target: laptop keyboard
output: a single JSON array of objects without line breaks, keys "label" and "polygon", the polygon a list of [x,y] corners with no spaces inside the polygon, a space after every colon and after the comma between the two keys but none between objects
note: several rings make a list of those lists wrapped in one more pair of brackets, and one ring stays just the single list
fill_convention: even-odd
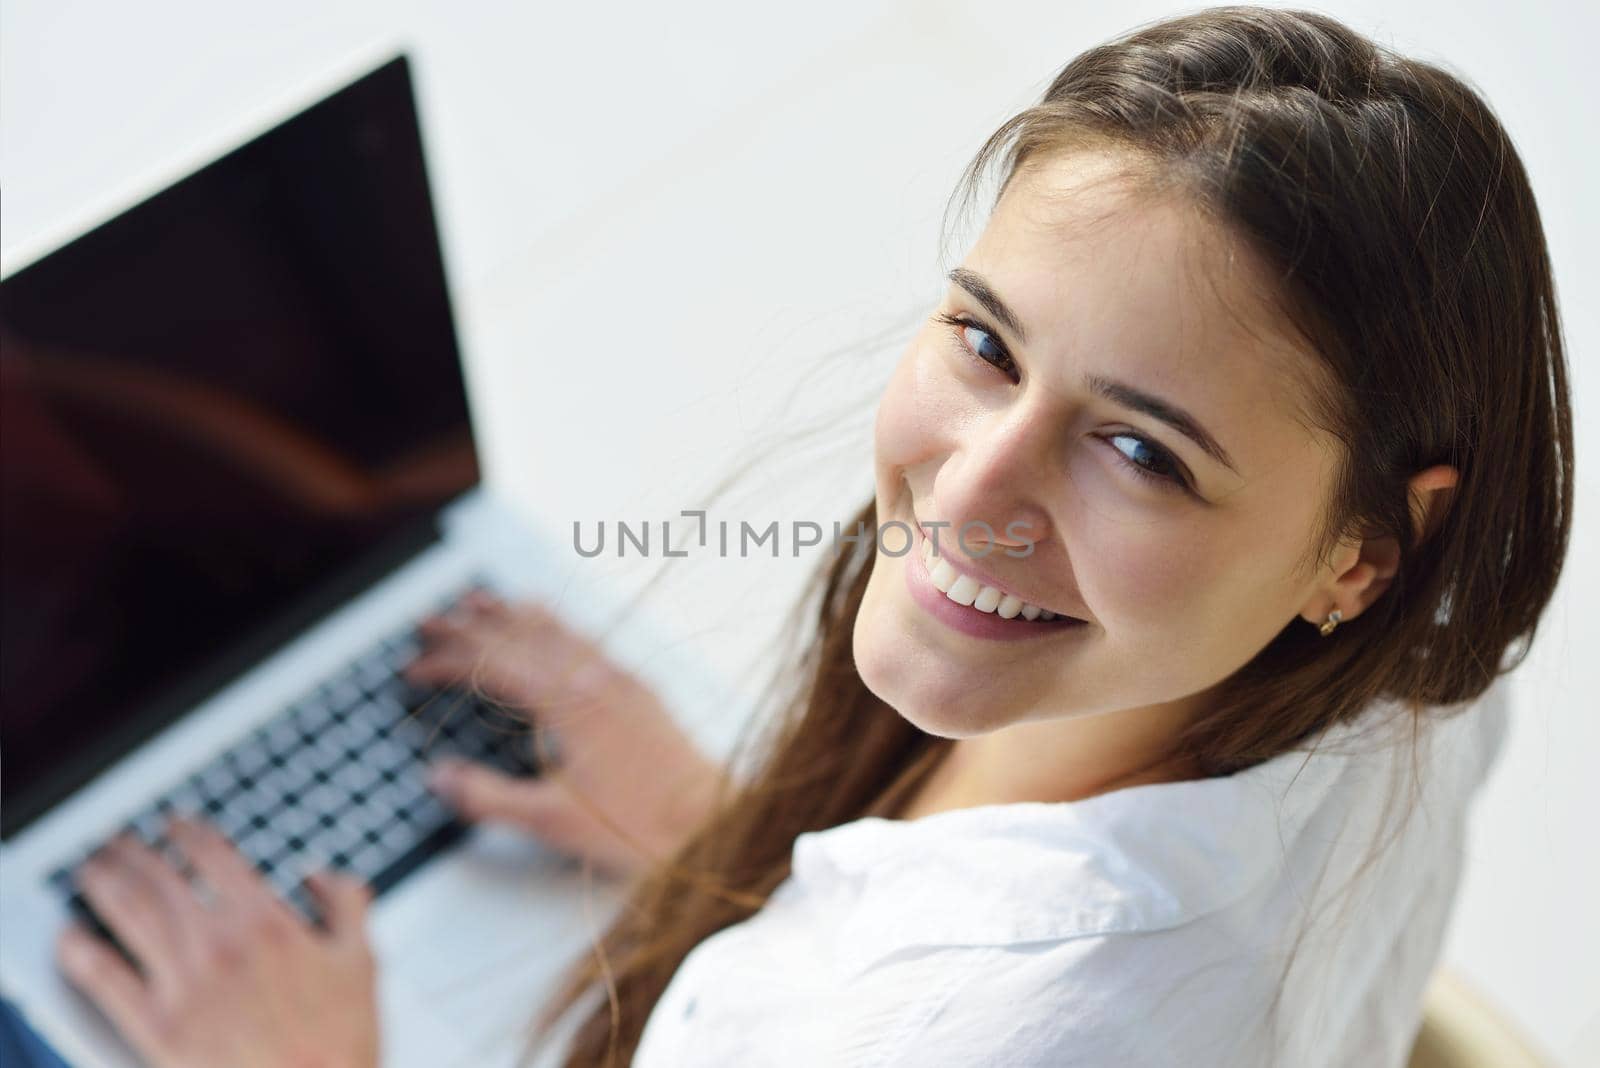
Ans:
[{"label": "laptop keyboard", "polygon": [[[169,815],[194,815],[213,824],[249,858],[281,895],[308,920],[319,921],[313,899],[301,880],[313,866],[329,866],[361,877],[380,895],[467,830],[425,786],[426,764],[443,755],[456,755],[486,763],[510,774],[537,774],[525,720],[459,690],[424,690],[411,686],[398,674],[421,647],[413,626],[385,638],[132,817],[125,827],[183,868],[182,857],[163,834]],[[111,939],[77,889],[73,874],[88,852],[53,871],[50,882],[82,920],[103,937]],[[465,589],[441,602],[440,612],[460,598]]]}]

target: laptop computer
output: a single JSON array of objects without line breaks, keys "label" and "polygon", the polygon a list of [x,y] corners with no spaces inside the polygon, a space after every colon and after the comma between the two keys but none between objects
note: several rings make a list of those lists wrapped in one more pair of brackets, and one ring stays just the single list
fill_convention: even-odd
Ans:
[{"label": "laptop computer", "polygon": [[[159,847],[168,813],[197,813],[227,833],[290,903],[315,920],[301,875],[325,863],[362,875],[385,898],[462,838],[465,829],[423,786],[425,764],[443,753],[463,754],[520,774],[537,774],[525,727],[515,715],[460,691],[420,692],[398,675],[418,647],[414,624],[477,586],[512,594],[510,555],[535,551],[509,514],[484,493],[407,58],[398,56],[178,182],[0,280],[0,923],[0,984],[77,1063],[133,1063],[106,1025],[55,973],[50,945],[69,912],[95,924],[72,879],[77,862],[116,831],[130,828]],[[386,1063],[444,1063],[469,1034],[386,986]],[[430,927],[412,912],[379,934],[380,958],[420,954]]]}]

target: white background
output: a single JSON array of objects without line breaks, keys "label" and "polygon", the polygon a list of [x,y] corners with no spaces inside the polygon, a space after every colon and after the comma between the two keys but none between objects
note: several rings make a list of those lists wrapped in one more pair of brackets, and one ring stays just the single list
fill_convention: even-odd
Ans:
[{"label": "white background", "polygon": [[[706,490],[737,463],[771,448],[769,458],[712,509],[712,521],[841,520],[870,493],[870,407],[906,337],[965,248],[959,232],[940,247],[941,214],[961,166],[994,127],[1037,95],[1072,55],[1137,23],[1185,10],[1160,4],[852,2],[643,4],[381,3],[7,0],[0,9],[0,171],[5,269],[129,204],[401,47],[411,51],[490,485],[511,498],[553,545],[569,546],[572,522],[659,521],[704,503]],[[1600,278],[1591,51],[1596,19],[1588,5],[1545,2],[1517,7],[1436,2],[1336,5],[1323,9],[1404,52],[1442,62],[1477,85],[1509,128],[1534,179],[1558,277],[1575,392],[1580,482],[1573,547],[1561,590],[1513,687],[1513,738],[1485,793],[1446,959],[1503,1005],[1561,1064],[1600,1064],[1600,852],[1591,820],[1600,810],[1595,692],[1600,692],[1594,420],[1600,396],[1593,355],[1600,333],[1592,298]],[[771,665],[768,648],[814,552],[797,559],[684,559],[669,568],[653,603],[675,636],[640,668],[664,676],[685,656],[705,661],[750,696]],[[576,561],[584,581],[637,587],[660,561]],[[744,707],[679,709],[709,746],[725,744]],[[815,440],[795,436],[830,415],[845,420]]]}]

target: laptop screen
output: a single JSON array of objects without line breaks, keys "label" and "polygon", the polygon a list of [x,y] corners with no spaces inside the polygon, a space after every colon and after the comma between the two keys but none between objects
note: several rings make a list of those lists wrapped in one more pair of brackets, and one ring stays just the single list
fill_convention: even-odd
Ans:
[{"label": "laptop screen", "polygon": [[478,482],[479,471],[406,59],[401,57],[0,283],[0,834],[8,835],[123,753],[436,537],[434,515]]}]

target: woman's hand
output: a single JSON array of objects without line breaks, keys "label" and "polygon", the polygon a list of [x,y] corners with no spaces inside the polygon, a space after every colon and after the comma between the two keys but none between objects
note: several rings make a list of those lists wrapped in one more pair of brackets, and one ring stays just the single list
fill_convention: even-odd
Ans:
[{"label": "woman's hand", "polygon": [[[446,687],[475,685],[496,701],[530,716],[542,734],[554,735],[559,764],[536,778],[514,778],[482,765],[455,760],[436,763],[430,784],[464,819],[500,821],[522,827],[552,847],[589,861],[609,875],[630,875],[672,851],[709,812],[720,775],[719,766],[699,752],[649,687],[608,659],[596,644],[567,627],[552,612],[533,602],[509,604],[485,592],[473,592],[449,613],[424,620],[419,626],[424,648],[403,673],[413,684]],[[597,818],[563,786],[579,790],[606,818]]]},{"label": "woman's hand", "polygon": [[327,931],[316,931],[275,895],[253,867],[218,831],[196,822],[177,819],[168,833],[208,889],[209,903],[162,857],[130,835],[120,836],[85,863],[78,876],[82,890],[97,914],[140,964],[143,976],[109,945],[76,925],[67,926],[57,944],[57,960],[65,975],[101,1009],[143,1059],[161,1068],[375,1068],[379,1061],[374,961],[364,931],[370,891],[351,877],[319,873],[308,880],[323,912]]}]

